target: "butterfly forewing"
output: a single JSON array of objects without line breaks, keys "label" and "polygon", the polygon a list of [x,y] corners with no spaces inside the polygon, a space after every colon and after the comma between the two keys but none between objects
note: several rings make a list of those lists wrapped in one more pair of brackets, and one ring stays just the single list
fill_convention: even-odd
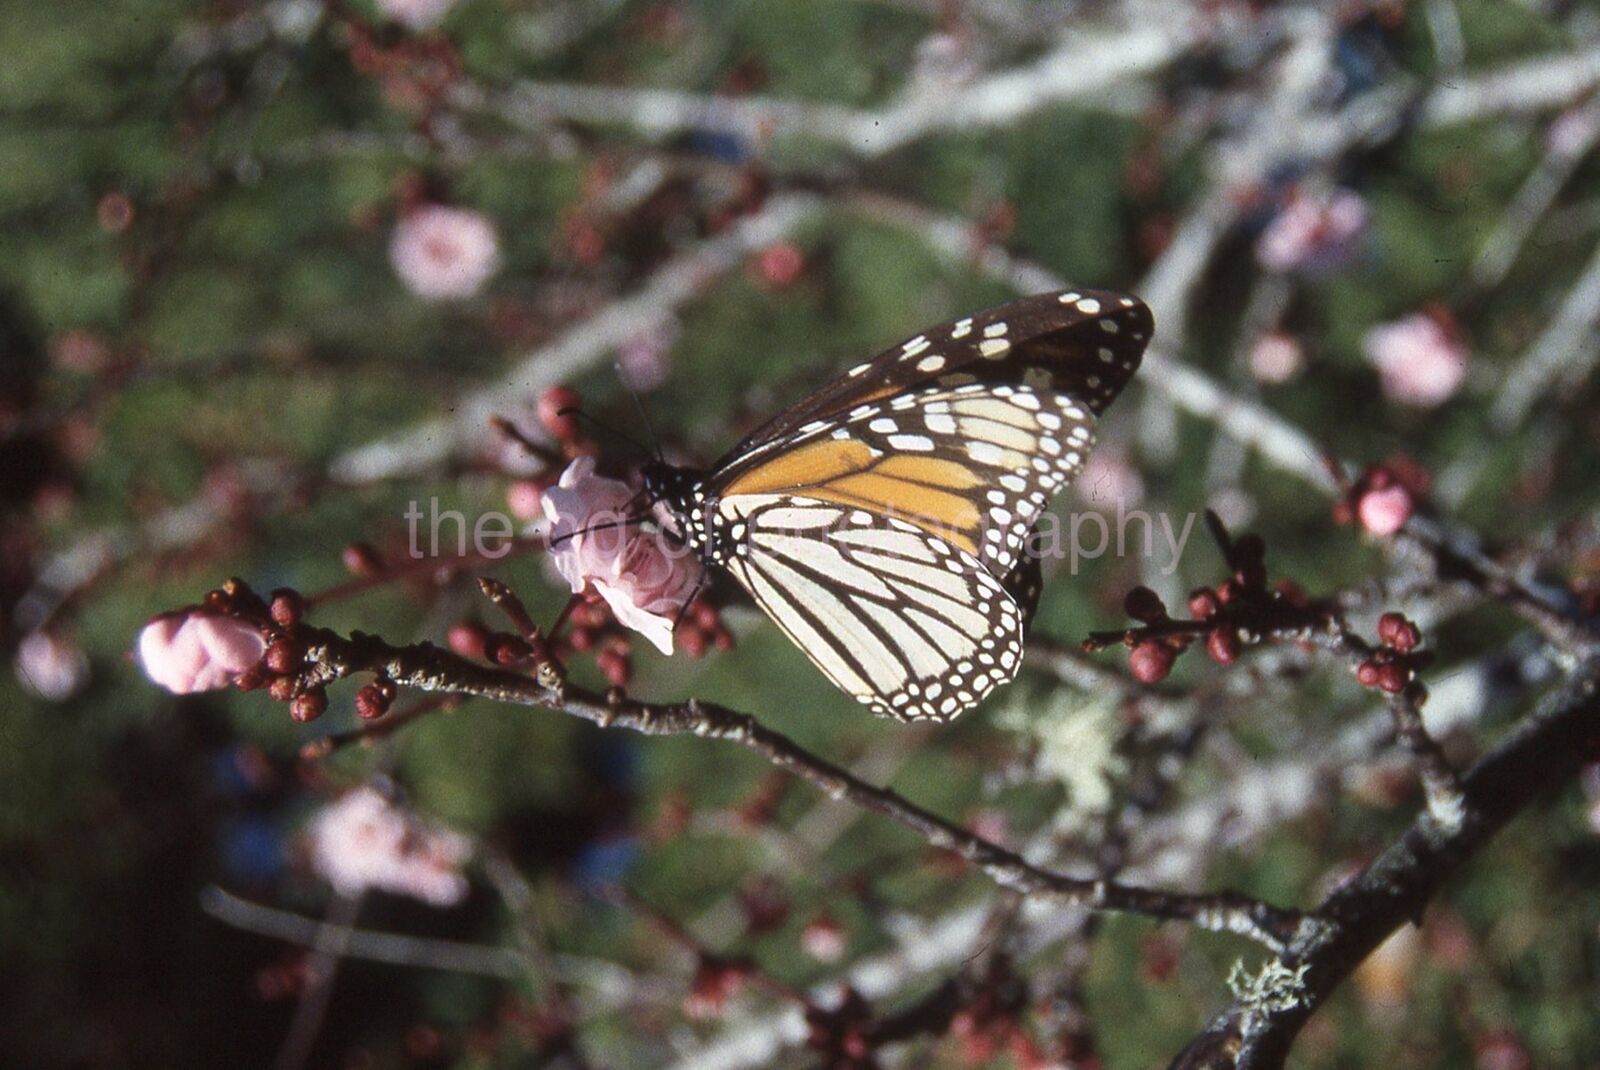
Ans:
[{"label": "butterfly forewing", "polygon": [[933,327],[858,365],[790,407],[747,436],[718,466],[727,470],[753,462],[799,435],[817,434],[832,418],[865,404],[930,384],[953,386],[974,382],[1022,384],[1073,395],[1096,414],[1103,412],[1133,377],[1154,328],[1149,308],[1136,298],[1110,291],[1069,290],[1026,297]]}]

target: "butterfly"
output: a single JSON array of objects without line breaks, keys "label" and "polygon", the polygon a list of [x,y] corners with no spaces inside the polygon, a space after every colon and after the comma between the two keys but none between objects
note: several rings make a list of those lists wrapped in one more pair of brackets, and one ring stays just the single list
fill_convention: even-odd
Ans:
[{"label": "butterfly", "polygon": [[1050,498],[1080,471],[1093,444],[1096,421],[1130,381],[1153,332],[1152,313],[1137,298],[1107,291],[1064,291],[1027,297],[933,327],[855,367],[773,417],[706,471],[653,463],[644,470],[645,490],[701,561],[732,576],[832,682],[878,714],[905,720],[950,720],[1014,678],[1022,661],[1024,638],[1039,596],[1040,562],[1027,543]]}]

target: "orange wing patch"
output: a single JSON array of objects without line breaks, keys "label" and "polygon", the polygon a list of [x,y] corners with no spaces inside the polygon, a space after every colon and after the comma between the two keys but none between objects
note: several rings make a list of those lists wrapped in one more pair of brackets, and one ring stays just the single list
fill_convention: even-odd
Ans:
[{"label": "orange wing patch", "polygon": [[873,463],[872,450],[867,444],[856,440],[823,439],[791,450],[753,468],[730,483],[722,492],[724,497],[746,494],[760,494],[788,492],[821,484],[838,477],[866,471]]},{"label": "orange wing patch", "polygon": [[983,478],[966,465],[943,459],[892,454],[874,462],[870,447],[860,441],[827,439],[804,446],[756,467],[729,484],[722,497],[791,492],[904,520],[975,555],[983,517],[978,506],[959,493],[984,484]]}]

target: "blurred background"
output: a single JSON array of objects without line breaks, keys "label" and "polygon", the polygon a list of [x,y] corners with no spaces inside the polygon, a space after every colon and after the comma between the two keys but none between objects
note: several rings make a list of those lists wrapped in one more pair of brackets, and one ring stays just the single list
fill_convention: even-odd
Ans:
[{"label": "blurred background", "polygon": [[[810,1048],[791,991],[855,989],[879,1016],[910,1006],[1003,946],[1006,983],[868,1056],[884,1066],[1162,1066],[1229,998],[1228,971],[1263,954],[1237,937],[1016,906],[979,873],[721,743],[608,734],[551,713],[472,702],[321,756],[301,748],[356,727],[349,685],[307,726],[260,693],[167,694],[144,677],[129,652],[143,623],[237,574],[259,589],[339,590],[316,611],[319,625],[470,645],[474,621],[490,621],[471,577],[492,571],[549,622],[567,597],[534,555],[449,570],[401,570],[408,503],[532,518],[554,470],[489,425],[496,414],[547,446],[538,398],[567,385],[598,420],[637,430],[630,385],[669,451],[705,463],[812,384],[933,322],[1064,283],[1138,292],[1155,310],[1159,333],[1143,373],[1106,421],[1091,468],[1058,510],[1215,511],[1267,539],[1272,575],[1347,597],[1356,614],[1405,609],[1437,653],[1428,718],[1452,755],[1467,761],[1525,713],[1555,670],[1549,651],[1500,606],[1427,575],[1388,536],[1424,499],[1482,537],[1517,572],[1594,608],[1600,292],[1600,7],[1552,0],[1426,0],[1298,4],[931,0],[131,0],[7,5],[0,26],[0,584],[0,1047],[19,1066],[869,1066]],[[868,718],[759,615],[733,607],[672,659],[639,644],[572,655],[574,677],[666,701],[694,695],[727,703],[931,809],[1060,867],[1194,891],[1225,886],[1307,906],[1397,836],[1419,803],[1374,699],[1337,666],[1291,651],[1226,670],[1191,655],[1157,700],[1126,688],[1125,657],[1072,653],[1088,631],[1122,626],[1122,595],[1139,582],[1174,600],[1222,571],[1198,526],[1183,561],[1109,554],[1051,578],[1025,677],[952,727],[915,729]],[[1519,1068],[1600,1066],[1600,775],[1524,816],[1312,1021],[1294,1065]],[[363,877],[326,860],[342,841],[381,855]],[[619,438],[592,432],[610,465],[639,459]],[[1363,480],[1340,496],[1325,458]]]}]

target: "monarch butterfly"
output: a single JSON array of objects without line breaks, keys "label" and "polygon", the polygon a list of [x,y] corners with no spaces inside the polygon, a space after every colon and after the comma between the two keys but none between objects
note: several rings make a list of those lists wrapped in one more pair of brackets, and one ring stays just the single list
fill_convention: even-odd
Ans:
[{"label": "monarch butterfly", "polygon": [[934,327],[858,365],[760,426],[707,471],[653,463],[645,469],[645,493],[665,507],[680,536],[707,565],[727,570],[831,681],[878,714],[905,720],[950,720],[1016,675],[1039,590],[1039,561],[1025,546],[1050,497],[1080,470],[1093,443],[1095,422],[1133,376],[1154,328],[1150,310],[1136,298],[1105,291],[1066,291],[1028,297]]}]

